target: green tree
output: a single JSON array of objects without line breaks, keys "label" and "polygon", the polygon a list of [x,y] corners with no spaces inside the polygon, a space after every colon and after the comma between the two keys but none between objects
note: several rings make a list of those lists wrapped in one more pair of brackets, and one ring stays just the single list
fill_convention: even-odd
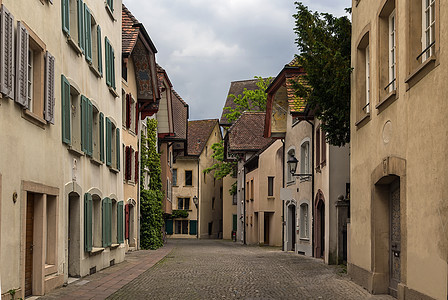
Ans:
[{"label": "green tree", "polygon": [[236,104],[236,108],[228,107],[224,107],[225,112],[224,115],[228,122],[232,123],[238,119],[244,111],[266,111],[267,94],[265,92],[272,80],[271,77],[264,79],[258,76],[253,77],[258,79],[256,83],[258,89],[252,90],[244,89],[242,94],[236,95],[230,94],[229,97],[233,98],[233,102]]},{"label": "green tree", "polygon": [[141,170],[148,169],[149,183],[147,190],[144,188],[145,176],[144,172],[141,172],[140,181],[141,219],[141,226],[140,230],[141,238],[141,247],[144,249],[156,249],[163,246],[163,236],[162,229],[164,224],[162,203],[164,195],[162,191],[161,170],[160,154],[157,151],[156,142],[157,144],[157,120],[153,119],[147,119],[147,132],[142,134],[141,143]]},{"label": "green tree", "polygon": [[316,117],[322,121],[322,129],[327,133],[326,138],[331,145],[342,146],[349,142],[350,138],[350,81],[351,67],[350,63],[351,45],[351,22],[346,16],[338,17],[325,13],[312,12],[300,2],[296,2],[297,13],[292,16],[296,19],[294,31],[297,36],[295,41],[300,52],[297,56],[298,62],[306,71],[303,81],[294,81],[293,85],[296,91],[296,95],[305,98],[309,107],[313,110]]}]

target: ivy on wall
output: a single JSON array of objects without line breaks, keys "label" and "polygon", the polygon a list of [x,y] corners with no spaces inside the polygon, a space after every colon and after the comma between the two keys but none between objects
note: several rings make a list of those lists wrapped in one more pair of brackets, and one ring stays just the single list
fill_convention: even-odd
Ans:
[{"label": "ivy on wall", "polygon": [[[144,249],[156,249],[163,246],[163,238],[162,229],[164,224],[162,203],[164,194],[162,190],[160,154],[157,151],[157,120],[153,119],[147,119],[147,132],[142,134],[141,143],[141,170],[150,170],[146,172],[141,172],[140,180],[141,214],[141,247]],[[145,176],[149,176],[149,183],[147,187],[145,185]]]}]

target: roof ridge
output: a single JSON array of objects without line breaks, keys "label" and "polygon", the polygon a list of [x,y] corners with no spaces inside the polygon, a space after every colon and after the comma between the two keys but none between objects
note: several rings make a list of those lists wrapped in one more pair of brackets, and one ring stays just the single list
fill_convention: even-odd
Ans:
[{"label": "roof ridge", "polygon": [[134,24],[136,24],[141,23],[138,20],[130,11],[124,4],[123,2],[122,4],[122,10],[130,17]]},{"label": "roof ridge", "polygon": [[175,94],[178,99],[186,106],[188,106],[188,105],[180,95],[173,89],[172,90],[173,94]]}]

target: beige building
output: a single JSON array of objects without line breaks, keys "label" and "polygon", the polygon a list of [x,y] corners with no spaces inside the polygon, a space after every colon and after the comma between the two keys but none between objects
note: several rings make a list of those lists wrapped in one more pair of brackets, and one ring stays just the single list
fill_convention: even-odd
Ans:
[{"label": "beige building", "polygon": [[353,279],[371,292],[377,294],[390,294],[401,299],[446,299],[448,278],[446,221],[448,217],[445,198],[447,194],[446,122],[447,108],[446,102],[447,76],[444,66],[448,59],[443,53],[448,42],[447,31],[443,24],[448,24],[447,3],[439,0],[423,1],[362,1],[353,1],[352,59],[351,138],[351,214],[349,232],[349,249],[348,272]]},{"label": "beige building", "polygon": [[[283,167],[284,179],[280,194],[284,213],[283,246],[284,250],[324,259],[326,263],[333,264],[342,263],[346,258],[347,248],[346,244],[347,234],[348,203],[347,199],[349,187],[349,147],[335,147],[328,144],[325,139],[325,133],[321,129],[321,123],[312,113],[306,105],[306,101],[295,96],[290,80],[299,80],[305,71],[293,61],[286,65],[268,88],[267,109],[265,124],[265,136],[284,140],[284,163]],[[294,160],[296,165],[293,167]]]},{"label": "beige building", "polygon": [[[69,276],[85,276],[124,259],[124,247],[122,243],[123,219],[123,177],[120,171],[121,151],[121,135],[118,126],[121,122],[121,104],[116,100],[121,89],[120,64],[114,53],[121,53],[121,13],[121,1],[109,0],[105,2],[68,0],[27,2],[2,0],[1,17],[1,88],[2,96],[0,110],[2,128],[9,129],[0,134],[2,149],[0,172],[2,176],[1,203],[1,276],[2,292],[16,288],[19,296],[42,295],[67,281]],[[8,228],[8,240],[5,240],[4,228]]]},{"label": "beige building", "polygon": [[[202,171],[216,163],[211,156],[212,152],[212,145],[222,140],[217,118],[209,120],[188,121],[187,155],[179,154],[176,158],[173,167],[173,183],[173,197],[174,201],[173,210],[184,210],[188,212],[188,218],[181,218],[167,219],[166,224],[166,231],[169,236],[174,237],[222,238],[222,201],[223,193],[222,180],[215,180],[212,173],[206,174]],[[193,201],[193,197],[198,197],[198,211]]]},{"label": "beige building", "polygon": [[[122,82],[121,100],[122,104],[122,137],[124,206],[124,240],[127,251],[139,248],[140,243],[139,236],[140,204],[139,194],[140,188],[140,171],[139,164],[140,158],[139,154],[142,125],[141,119],[152,116],[158,109],[157,101],[160,97],[157,79],[155,57],[156,49],[144,27],[123,4],[122,13],[122,74],[121,78]],[[142,75],[146,78],[141,79]]]}]

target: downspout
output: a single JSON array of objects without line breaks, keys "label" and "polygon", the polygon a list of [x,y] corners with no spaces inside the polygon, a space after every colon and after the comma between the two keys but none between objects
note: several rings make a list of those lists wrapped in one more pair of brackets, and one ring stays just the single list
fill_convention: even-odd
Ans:
[{"label": "downspout", "polygon": [[[285,157],[286,155],[285,150],[286,152],[285,143],[285,139],[281,139],[283,145],[282,158],[282,188],[285,188]],[[284,208],[284,200],[282,200],[282,251],[284,251],[284,235],[285,227]]]},{"label": "downspout", "polygon": [[314,165],[315,145],[315,140],[314,123],[308,120],[305,121],[311,125],[312,129],[312,133],[311,137],[312,141],[312,187],[312,195],[311,199],[312,207],[312,231],[311,231],[313,235],[312,242],[312,256],[315,257],[314,248],[314,241],[315,237],[314,228],[314,188],[315,167]]},{"label": "downspout", "polygon": [[141,114],[139,114],[138,123],[138,130],[137,134],[138,138],[138,161],[139,165],[138,170],[139,173],[137,179],[136,177],[137,189],[137,229],[138,235],[137,246],[137,250],[140,250],[140,239],[141,237],[140,232],[140,228],[141,224],[140,223],[140,214],[141,216],[140,207],[140,199],[141,169],[141,132],[140,128],[141,120],[140,121]]},{"label": "downspout", "polygon": [[243,185],[244,189],[243,198],[243,244],[247,245],[246,244],[246,191],[246,169],[243,164]]},{"label": "downspout", "polygon": [[200,215],[199,211],[201,206],[200,204],[201,198],[199,194],[200,192],[200,177],[201,179],[200,172],[200,158],[198,155],[198,166],[197,185],[197,194],[198,199],[197,216],[197,237],[199,240],[200,236],[200,230],[199,221]]}]

